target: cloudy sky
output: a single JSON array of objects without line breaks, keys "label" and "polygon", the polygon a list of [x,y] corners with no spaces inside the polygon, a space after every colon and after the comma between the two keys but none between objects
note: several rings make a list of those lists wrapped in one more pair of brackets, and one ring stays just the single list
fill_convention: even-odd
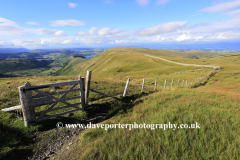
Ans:
[{"label": "cloudy sky", "polygon": [[99,47],[125,45],[148,43],[160,44],[169,43],[195,43],[226,42],[238,42],[240,39],[240,0],[68,0],[43,0],[39,1],[33,0],[0,0],[0,48],[9,47],[23,47],[31,49],[38,48],[56,48],[79,47]]}]

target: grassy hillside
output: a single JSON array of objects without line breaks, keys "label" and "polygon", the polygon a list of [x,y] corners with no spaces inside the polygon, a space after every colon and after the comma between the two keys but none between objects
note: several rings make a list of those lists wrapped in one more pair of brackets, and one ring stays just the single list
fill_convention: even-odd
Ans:
[{"label": "grassy hillside", "polygon": [[[149,58],[144,55],[145,54],[155,55],[164,57],[169,56],[182,57],[180,58],[186,57],[192,54],[194,52],[186,52],[170,51],[156,50],[140,48],[122,48],[118,48],[110,49],[90,59],[85,60],[78,58],[76,58],[64,68],[57,72],[60,75],[85,75],[87,69],[93,71],[94,77],[103,78],[113,78],[117,79],[136,78],[161,78],[163,74],[164,76],[168,76],[173,73],[185,70],[194,70],[200,68],[194,67],[180,66],[170,63],[162,61],[157,59]],[[197,52],[201,57],[212,56],[217,54],[210,52]],[[196,74],[204,74],[209,71],[207,69],[200,72],[192,74],[192,77],[196,77]],[[185,78],[192,78],[187,75],[182,74],[184,76],[188,76]]]},{"label": "grassy hillside", "polygon": [[[103,129],[91,129],[84,133],[81,137],[75,148],[65,151],[65,158],[76,159],[240,159],[240,153],[239,147],[240,120],[239,116],[240,110],[239,106],[240,98],[239,90],[240,88],[240,71],[238,67],[240,64],[240,53],[221,55],[213,58],[206,58],[198,60],[194,59],[167,58],[184,63],[205,64],[220,65],[223,69],[219,70],[216,74],[208,80],[206,85],[196,89],[180,89],[172,91],[167,90],[154,93],[137,99],[133,99],[133,106],[122,106],[117,115],[101,124],[132,124],[135,122],[139,124],[169,124],[193,124],[197,122],[200,124],[200,129],[169,129],[165,130],[161,129],[157,129],[153,130],[149,129],[109,129],[106,131]],[[185,74],[192,74],[191,71]],[[182,76],[178,74],[178,79]],[[82,148],[80,152],[77,148]]]},{"label": "grassy hillside", "polygon": [[133,102],[133,109],[129,105],[127,110],[121,109],[117,115],[106,121],[102,124],[134,124],[135,121],[138,124],[177,124],[178,126],[181,124],[200,124],[200,129],[179,128],[157,129],[146,128],[138,129],[109,129],[106,131],[100,128],[92,129],[85,132],[80,138],[80,140],[75,147],[65,151],[62,158],[77,159],[226,159],[238,159],[240,155],[239,144],[240,135],[239,112],[240,110],[237,102],[229,100],[220,94],[210,94],[193,90],[179,90],[172,92],[158,92],[138,99]]},{"label": "grassy hillside", "polygon": [[[0,133],[6,136],[0,136],[0,158],[7,159],[25,159],[32,154],[35,155],[45,150],[47,145],[59,137],[64,136],[68,129],[56,130],[55,126],[57,122],[70,123],[76,123],[76,120],[83,124],[82,118],[86,120],[104,112],[108,112],[109,116],[106,121],[101,122],[101,124],[131,124],[135,122],[138,124],[179,124],[200,124],[200,128],[196,129],[156,129],[145,128],[141,129],[109,129],[106,131],[100,128],[96,129],[87,129],[74,143],[74,147],[67,145],[68,149],[63,148],[60,155],[53,153],[50,157],[57,159],[240,159],[240,120],[239,116],[240,110],[239,105],[240,71],[238,67],[240,64],[240,53],[221,55],[199,59],[168,57],[159,51],[158,55],[154,52],[147,52],[147,49],[131,48],[115,48],[104,52],[91,59],[74,58],[72,62],[58,72],[66,75],[70,74],[75,76],[54,76],[34,77],[0,78],[0,88],[2,91],[0,95],[0,103],[1,109],[19,104],[19,100],[17,87],[28,81],[33,85],[51,83],[72,80],[76,80],[78,75],[85,76],[87,70],[93,70],[91,88],[116,96],[121,97],[127,78],[131,78],[126,98],[120,101],[90,92],[90,97],[89,106],[86,112],[75,112],[73,116],[66,115],[44,121],[35,126],[24,128],[22,119],[16,118],[15,113],[5,113],[0,111]],[[157,56],[181,63],[202,64],[221,66],[223,69],[217,71],[215,75],[203,80],[202,82],[198,84],[199,88],[185,88],[181,86],[176,90],[177,80],[191,80],[197,78],[210,72],[213,69],[181,66],[145,56],[142,54],[148,54]],[[141,91],[142,78],[145,78],[145,86],[143,95],[139,92]],[[159,79],[156,92],[153,91],[155,78]],[[170,89],[170,82],[174,78],[174,88]],[[165,79],[167,79],[167,90],[163,89]],[[46,106],[37,108],[38,111],[44,110]],[[57,87],[48,90],[50,91],[58,91]]]},{"label": "grassy hillside", "polygon": [[239,81],[240,77],[239,67],[240,63],[240,53],[229,53],[231,54],[226,54],[215,56],[214,58],[194,59],[182,59],[170,57],[167,59],[172,60],[177,62],[193,64],[191,63],[198,64],[211,65],[211,64],[219,66],[223,67],[222,68],[215,76],[211,78],[211,80],[207,85],[200,88],[198,89],[205,92],[215,93],[219,93],[230,96],[228,97],[233,99],[239,101],[239,95],[240,97],[239,91],[240,85]]}]

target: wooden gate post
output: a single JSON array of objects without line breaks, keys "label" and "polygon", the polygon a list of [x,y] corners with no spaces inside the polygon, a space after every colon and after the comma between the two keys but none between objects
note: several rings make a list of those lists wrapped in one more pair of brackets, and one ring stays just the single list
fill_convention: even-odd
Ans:
[{"label": "wooden gate post", "polygon": [[[33,125],[37,124],[36,123],[36,118],[35,111],[34,107],[29,107],[28,105],[29,109],[29,114],[30,118],[29,116],[30,120],[29,123],[31,123]],[[27,89],[31,88],[31,84],[28,82],[25,83],[25,88],[26,92],[25,90],[26,94],[27,102],[31,100],[32,100],[32,91],[27,91]]]},{"label": "wooden gate post", "polygon": [[179,86],[179,82],[180,80],[178,78],[177,89]]},{"label": "wooden gate post", "polygon": [[84,80],[85,82],[84,77],[79,76],[79,80],[80,80],[79,84],[80,92],[80,97],[81,103],[82,111],[85,111],[86,107],[85,109],[85,89]]},{"label": "wooden gate post", "polygon": [[92,71],[87,71],[86,78],[86,85],[85,90],[86,88],[85,95],[85,108],[89,107],[88,106],[88,102],[89,94],[90,84]]},{"label": "wooden gate post", "polygon": [[155,85],[154,90],[156,90],[157,86],[157,78],[155,81]]},{"label": "wooden gate post", "polygon": [[141,93],[143,93],[144,86],[145,80],[144,78],[143,81]]},{"label": "wooden gate post", "polygon": [[165,79],[165,82],[164,89],[166,89],[167,79]]},{"label": "wooden gate post", "polygon": [[28,105],[27,100],[26,92],[24,92],[25,86],[20,86],[19,88],[18,86],[19,92],[20,100],[22,108],[24,123],[24,124],[27,128],[29,126],[29,122],[31,119]]},{"label": "wooden gate post", "polygon": [[129,83],[130,79],[128,78],[124,91],[123,96],[124,98],[126,96],[127,90]]}]

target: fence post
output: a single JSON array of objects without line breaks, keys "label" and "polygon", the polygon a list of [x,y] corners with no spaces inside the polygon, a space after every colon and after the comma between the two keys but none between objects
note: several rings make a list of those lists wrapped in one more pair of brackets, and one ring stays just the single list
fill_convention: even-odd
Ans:
[{"label": "fence post", "polygon": [[155,81],[155,85],[154,90],[156,90],[157,86],[157,78]]},{"label": "fence post", "polygon": [[129,83],[130,79],[128,78],[124,91],[123,96],[124,98],[126,95],[127,90]]},{"label": "fence post", "polygon": [[[29,122],[30,123],[33,125],[35,125],[36,121],[36,118],[35,111],[34,107],[29,107],[29,119],[30,117]],[[32,98],[32,91],[25,91],[26,95],[27,102],[28,100],[29,102]],[[31,84],[28,82],[26,82],[25,85],[25,89],[27,89],[31,87]]]},{"label": "fence post", "polygon": [[184,81],[183,79],[182,87],[184,87]]},{"label": "fence post", "polygon": [[190,86],[190,81],[189,79],[188,86]]},{"label": "fence post", "polygon": [[173,80],[172,78],[171,89],[173,86]]},{"label": "fence post", "polygon": [[86,107],[85,109],[85,87],[84,83],[85,85],[84,81],[84,77],[79,76],[79,80],[80,80],[79,84],[80,90],[80,96],[82,97],[80,97],[82,109],[82,111],[85,111]]},{"label": "fence post", "polygon": [[20,100],[22,107],[23,116],[24,122],[24,124],[27,128],[29,125],[29,121],[31,120],[30,117],[29,109],[28,105],[27,100],[26,92],[24,92],[25,86],[21,86],[17,88],[19,89],[19,92]]},{"label": "fence post", "polygon": [[166,89],[167,78],[166,80],[165,78],[165,82],[164,89]]},{"label": "fence post", "polygon": [[198,78],[197,77],[197,82],[199,82]]},{"label": "fence post", "polygon": [[145,80],[144,78],[143,81],[141,93],[143,93],[144,86]]},{"label": "fence post", "polygon": [[179,82],[180,80],[178,78],[177,89],[179,86]]},{"label": "fence post", "polygon": [[184,87],[187,87],[187,83],[188,85],[187,81],[188,82],[186,79],[186,86]]},{"label": "fence post", "polygon": [[91,76],[92,71],[87,71],[86,78],[86,85],[85,90],[86,88],[85,93],[85,108],[89,107],[88,106],[89,91],[90,88]]}]

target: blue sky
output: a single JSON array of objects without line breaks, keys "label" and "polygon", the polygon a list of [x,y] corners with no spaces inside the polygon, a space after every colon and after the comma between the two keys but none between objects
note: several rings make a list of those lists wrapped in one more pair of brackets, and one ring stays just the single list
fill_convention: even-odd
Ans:
[{"label": "blue sky", "polygon": [[100,47],[124,45],[145,44],[188,43],[233,42],[240,41],[240,0],[68,0],[43,0],[39,1],[33,0],[0,0],[0,48],[9,47],[23,47],[32,49],[37,48],[54,48],[83,47]]}]

